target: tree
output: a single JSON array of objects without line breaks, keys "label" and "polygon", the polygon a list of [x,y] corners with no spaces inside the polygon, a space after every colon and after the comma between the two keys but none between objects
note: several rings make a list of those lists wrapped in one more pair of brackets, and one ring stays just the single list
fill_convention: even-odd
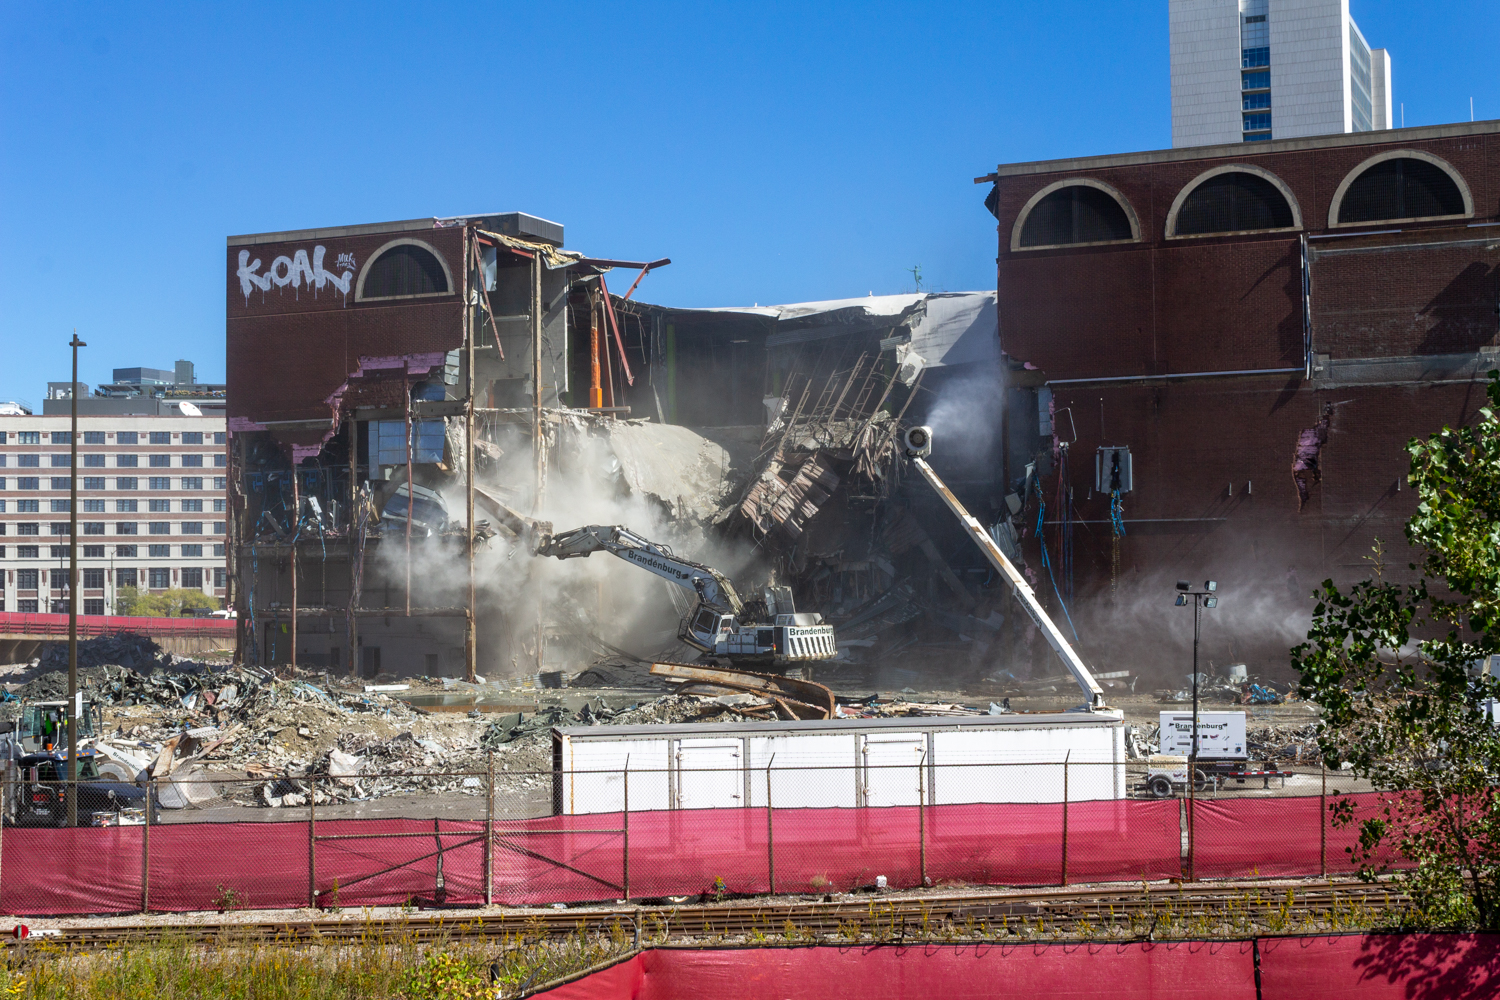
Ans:
[{"label": "tree", "polygon": [[1405,528],[1408,541],[1423,554],[1414,583],[1402,584],[1385,579],[1383,546],[1376,542],[1373,577],[1342,592],[1330,579],[1320,586],[1308,641],[1292,649],[1292,662],[1301,674],[1299,694],[1323,706],[1320,748],[1326,764],[1336,768],[1346,763],[1386,794],[1375,818],[1356,819],[1353,800],[1337,801],[1332,808],[1334,824],[1359,825],[1359,846],[1350,850],[1366,878],[1380,872],[1392,848],[1410,863],[1395,876],[1405,881],[1420,921],[1500,930],[1500,731],[1492,717],[1500,686],[1484,666],[1500,648],[1500,382],[1500,372],[1490,372],[1489,401],[1469,428],[1445,428],[1425,440],[1410,441],[1410,480],[1420,504]]},{"label": "tree", "polygon": [[207,608],[216,611],[219,607],[219,601],[200,590],[175,588],[157,592],[142,591],[132,586],[117,589],[115,601],[115,614],[123,616],[167,617],[181,616],[184,610],[190,608]]}]

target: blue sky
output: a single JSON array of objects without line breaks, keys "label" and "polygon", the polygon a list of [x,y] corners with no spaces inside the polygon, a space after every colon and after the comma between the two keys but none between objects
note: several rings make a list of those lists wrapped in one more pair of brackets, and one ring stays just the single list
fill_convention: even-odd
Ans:
[{"label": "blue sky", "polygon": [[[640,298],[679,306],[770,303],[912,290],[914,265],[930,289],[993,288],[994,225],[972,180],[1001,162],[1168,147],[1170,140],[1166,0],[895,4],[307,4],[58,4],[10,0],[0,11],[0,398],[40,402],[46,380],[66,380],[71,329],[88,341],[80,378],[96,385],[114,368],[196,360],[201,380],[223,379],[225,235],[479,211],[522,210],[566,224],[568,247],[603,256],[675,260],[643,282]],[[1353,12],[1371,44],[1392,49],[1395,91],[1409,126],[1467,120],[1471,94],[1478,118],[1500,117],[1500,5],[1490,0],[1354,0]]]}]

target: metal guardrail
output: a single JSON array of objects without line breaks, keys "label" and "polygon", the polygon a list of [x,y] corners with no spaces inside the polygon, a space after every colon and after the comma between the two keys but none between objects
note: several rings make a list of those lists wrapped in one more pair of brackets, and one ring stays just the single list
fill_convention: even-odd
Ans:
[{"label": "metal guardrail", "polygon": [[[237,623],[236,619],[80,615],[78,619],[78,635],[83,636],[113,635],[124,632],[158,636],[213,637],[221,636],[232,641]],[[0,612],[0,634],[38,636],[67,635],[69,631],[69,615],[63,614]]]}]

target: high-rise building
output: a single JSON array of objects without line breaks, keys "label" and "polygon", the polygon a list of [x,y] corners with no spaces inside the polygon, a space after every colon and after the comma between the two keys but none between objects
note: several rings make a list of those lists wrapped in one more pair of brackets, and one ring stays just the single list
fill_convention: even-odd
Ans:
[{"label": "high-rise building", "polygon": [[[180,361],[171,381],[149,381],[150,369],[115,370],[116,387],[139,384],[167,390],[167,395],[140,395],[133,400],[87,396],[87,386],[50,382],[43,415],[30,414],[20,405],[0,409],[0,612],[67,613],[69,592],[70,494],[73,476],[78,475],[79,612],[88,616],[113,613],[120,590],[159,591],[174,588],[197,589],[221,599],[227,594],[227,450],[222,388],[192,383],[192,364]],[[71,393],[80,395],[78,469],[72,468]],[[201,403],[182,406],[194,397]]]},{"label": "high-rise building", "polygon": [[1386,49],[1371,49],[1349,12],[1349,0],[1169,0],[1173,147],[1184,147],[1378,130],[1392,128],[1391,61]]}]

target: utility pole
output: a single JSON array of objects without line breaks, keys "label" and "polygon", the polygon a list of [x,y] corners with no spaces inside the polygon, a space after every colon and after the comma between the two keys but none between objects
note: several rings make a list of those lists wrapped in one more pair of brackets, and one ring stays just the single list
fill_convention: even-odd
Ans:
[{"label": "utility pole", "polygon": [[67,826],[77,827],[78,771],[78,725],[81,712],[81,700],[78,688],[77,616],[78,612],[78,509],[77,469],[78,460],[78,348],[88,346],[78,339],[75,328],[70,346],[72,350],[72,382],[70,386],[71,418],[70,441],[70,482],[69,589],[68,745]]}]

